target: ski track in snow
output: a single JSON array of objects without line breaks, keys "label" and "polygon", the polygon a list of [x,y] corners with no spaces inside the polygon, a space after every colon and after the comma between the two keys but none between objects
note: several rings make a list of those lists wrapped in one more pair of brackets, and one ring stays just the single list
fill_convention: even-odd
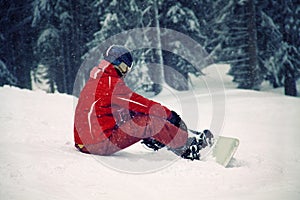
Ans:
[{"label": "ski track in snow", "polygon": [[[223,68],[221,68],[225,89],[225,118],[221,135],[240,138],[240,146],[229,167],[225,168],[215,163],[211,157],[207,157],[205,161],[190,161],[179,159],[166,150],[151,153],[139,144],[133,146],[110,157],[93,156],[80,153],[73,147],[73,105],[75,101],[73,97],[63,94],[48,94],[41,92],[24,90],[7,86],[0,88],[0,121],[1,125],[0,130],[1,137],[0,144],[0,199],[52,199],[87,199],[91,200],[107,199],[111,200],[124,199],[203,199],[207,200],[214,199],[300,199],[300,137],[299,130],[300,98],[287,97],[282,95],[269,92],[259,92],[233,89]],[[213,106],[211,102],[211,94],[205,93],[203,88],[197,88],[195,96],[190,98],[183,92],[174,93],[178,96],[182,95],[181,102],[175,103],[166,92],[155,99],[180,111],[180,104],[190,105],[196,97],[201,112],[199,118],[200,122],[198,128],[208,128],[211,122]],[[214,81],[213,75],[208,69],[207,74]],[[186,121],[193,120],[187,115]],[[194,112],[192,104],[190,112]],[[184,109],[190,108],[185,105]]]}]

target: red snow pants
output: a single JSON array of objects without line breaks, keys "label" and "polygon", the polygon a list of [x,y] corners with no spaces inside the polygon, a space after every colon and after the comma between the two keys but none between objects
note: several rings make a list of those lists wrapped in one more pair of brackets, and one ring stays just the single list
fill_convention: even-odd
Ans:
[{"label": "red snow pants", "polygon": [[145,138],[151,137],[164,144],[171,148],[177,148],[181,147],[185,145],[187,140],[188,134],[187,132],[175,126],[168,121],[164,119],[147,115],[138,115],[119,126],[111,130],[112,132],[109,137],[98,143],[94,144],[80,145],[76,144],[75,146],[82,152],[100,155],[110,155],[132,145],[137,142]]}]

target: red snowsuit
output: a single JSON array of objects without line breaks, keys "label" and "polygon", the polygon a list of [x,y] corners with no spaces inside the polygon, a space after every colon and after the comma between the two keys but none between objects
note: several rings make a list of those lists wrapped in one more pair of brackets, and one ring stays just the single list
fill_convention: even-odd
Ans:
[{"label": "red snowsuit", "polygon": [[74,135],[75,145],[81,152],[103,155],[110,155],[135,143],[142,139],[151,137],[164,144],[172,148],[177,148],[182,146],[186,143],[187,137],[187,132],[176,127],[167,120],[171,113],[169,109],[156,102],[150,100],[139,95],[126,86],[123,80],[118,74],[114,66],[107,61],[103,60],[97,67],[94,67],[90,74],[90,78],[81,92],[75,113],[74,126]]}]

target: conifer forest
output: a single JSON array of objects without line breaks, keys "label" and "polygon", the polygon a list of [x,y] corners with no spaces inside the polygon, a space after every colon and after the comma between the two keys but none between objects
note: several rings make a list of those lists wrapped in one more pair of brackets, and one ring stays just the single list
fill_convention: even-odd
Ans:
[{"label": "conifer forest", "polygon": [[[177,54],[159,49],[138,49],[139,42],[133,38],[128,38],[118,43],[137,50],[133,51],[134,61],[134,69],[131,75],[126,78],[130,87],[158,93],[162,88],[157,84],[156,75],[164,71],[164,66],[169,66],[181,75],[176,78],[176,73],[165,73],[159,78],[176,90],[188,90],[190,86],[187,81],[189,75],[202,76],[201,68],[213,63],[230,64],[231,68],[229,72],[238,88],[258,90],[263,82],[267,82],[274,88],[283,87],[286,95],[297,96],[297,87],[296,82],[300,76],[300,2],[296,0],[191,0],[187,1],[179,0],[129,0],[125,1],[113,0],[0,0],[0,86],[9,85],[30,89],[37,87],[48,92],[58,92],[72,94],[75,80],[78,75],[78,71],[84,60],[90,56],[100,43],[119,33],[133,29],[155,27],[161,30],[170,29],[186,35],[194,40],[203,47],[210,62],[193,61],[193,55],[197,49],[184,49],[184,45],[174,39],[179,53]],[[163,31],[157,35],[158,41],[163,42]],[[142,43],[151,43],[151,38],[144,37]],[[184,59],[180,55],[181,50],[187,54]],[[154,68],[148,63],[157,63]],[[196,66],[190,63],[197,63],[204,66]]]}]

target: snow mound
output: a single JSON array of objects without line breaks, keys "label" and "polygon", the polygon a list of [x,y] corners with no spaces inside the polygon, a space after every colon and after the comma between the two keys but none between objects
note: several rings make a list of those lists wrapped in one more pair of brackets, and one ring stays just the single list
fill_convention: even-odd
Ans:
[{"label": "snow mound", "polygon": [[[300,99],[270,93],[231,89],[225,88],[225,121],[221,135],[236,137],[240,139],[240,146],[228,169],[218,165],[210,157],[205,161],[190,161],[179,159],[174,159],[174,155],[165,150],[154,152],[147,151],[139,144],[110,157],[93,156],[79,153],[73,146],[73,97],[62,94],[48,94],[41,92],[34,92],[7,86],[0,88],[0,97],[1,101],[0,110],[1,135],[0,146],[0,199],[87,199],[91,200],[96,199],[176,199],[246,199],[300,199],[300,138],[299,129]],[[210,107],[209,94],[202,93],[195,95],[201,109],[200,127],[209,126],[209,120],[205,120],[206,116],[210,116],[213,109],[205,109],[206,106]],[[162,95],[157,99],[168,105],[172,105],[172,98],[168,98]],[[189,95],[184,97],[181,103],[190,103]],[[134,170],[139,170],[145,167],[145,171],[139,171],[138,175],[133,175]],[[187,116],[184,121],[191,121],[191,117]],[[185,106],[185,110],[193,107]],[[150,165],[156,169],[151,171]],[[178,96],[185,94],[178,92]]]}]

